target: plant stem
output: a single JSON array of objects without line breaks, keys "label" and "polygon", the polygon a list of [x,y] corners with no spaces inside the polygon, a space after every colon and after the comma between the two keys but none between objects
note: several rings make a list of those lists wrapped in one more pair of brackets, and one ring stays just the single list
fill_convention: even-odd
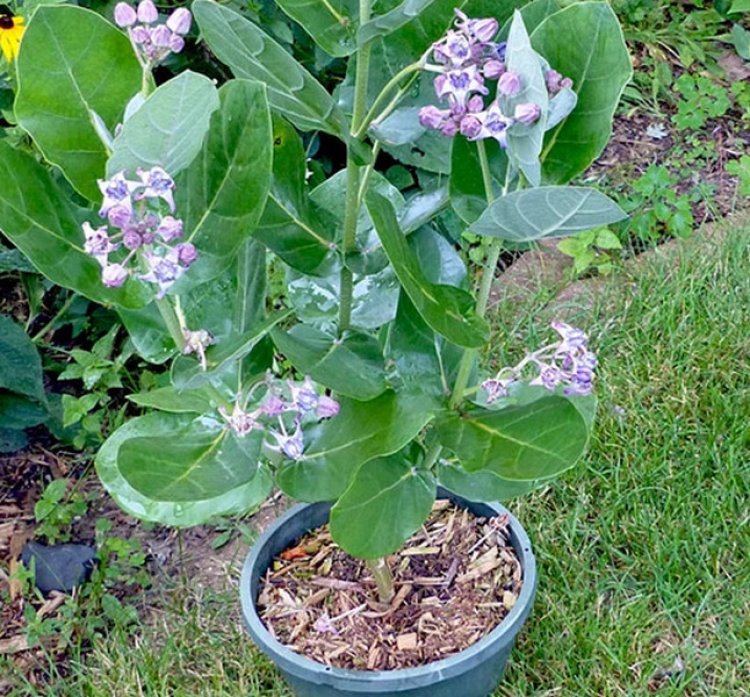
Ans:
[{"label": "plant stem", "polygon": [[[356,249],[356,228],[361,202],[359,189],[360,171],[353,158],[351,144],[347,148],[346,183],[346,194],[343,233],[341,246],[342,256],[342,265],[340,273],[339,326],[339,335],[350,327],[353,293],[353,276],[351,271],[346,265],[346,256]],[[350,137],[358,140],[357,132],[365,114],[369,73],[370,53],[371,47],[369,43],[361,47],[358,53],[355,74],[355,89]],[[359,0],[360,23],[367,22],[370,18],[370,0]]]},{"label": "plant stem", "polygon": [[79,296],[75,292],[70,292],[67,298],[61,307],[57,312],[30,340],[34,343],[40,341],[58,319],[60,319],[69,308],[73,301]]},{"label": "plant stem", "polygon": [[173,340],[177,349],[182,352],[184,348],[184,339],[180,323],[174,308],[169,300],[165,298],[157,298],[155,301],[156,305]]},{"label": "plant stem", "polygon": [[[355,137],[362,138],[370,124],[377,119],[383,117],[377,113],[393,88],[402,80],[408,76],[412,76],[421,69],[422,62],[421,60],[407,66],[400,71],[383,87],[355,133]],[[411,84],[413,80],[409,80],[409,82],[399,90],[398,96],[402,97],[404,92]],[[387,112],[392,109],[391,104],[386,109]]]},{"label": "plant stem", "polygon": [[378,596],[381,603],[390,604],[394,594],[393,589],[393,580],[390,568],[385,558],[381,558],[366,560],[367,567],[372,574],[376,584],[378,592]]},{"label": "plant stem", "polygon": [[[502,239],[494,238],[491,242],[483,267],[479,290],[477,295],[476,314],[483,318],[486,311],[495,271],[502,248]],[[457,407],[463,398],[477,354],[477,349],[465,349],[460,364],[449,405],[453,408]],[[486,151],[483,141],[476,141],[486,198],[489,206],[494,200],[492,177]],[[508,176],[506,182],[501,195],[507,194],[508,182]]]}]

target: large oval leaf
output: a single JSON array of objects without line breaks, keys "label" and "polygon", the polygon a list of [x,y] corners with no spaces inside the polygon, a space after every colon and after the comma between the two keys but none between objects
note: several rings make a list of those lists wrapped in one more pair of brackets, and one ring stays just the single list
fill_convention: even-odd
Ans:
[{"label": "large oval leaf", "polygon": [[0,363],[0,390],[5,390],[27,396],[40,401],[45,400],[41,359],[37,349],[22,327],[5,315],[0,315],[0,355],[2,359]]},{"label": "large oval leaf", "polygon": [[131,279],[121,288],[112,290],[101,283],[101,266],[83,251],[84,236],[79,223],[83,212],[73,206],[70,197],[51,176],[49,170],[30,155],[13,148],[5,142],[0,142],[0,230],[18,247],[40,272],[56,284],[69,288],[99,303],[131,308],[141,307],[152,297],[152,293],[144,284]]},{"label": "large oval leaf", "polygon": [[306,501],[336,500],[349,485],[356,469],[362,464],[374,458],[396,452],[410,442],[430,420],[432,404],[422,396],[417,397],[388,391],[368,403],[342,398],[340,413],[311,431],[310,440],[301,459],[283,466],[277,473],[277,483],[289,496]]},{"label": "large oval leaf", "polygon": [[306,172],[306,153],[301,139],[293,127],[281,117],[276,116],[273,120],[273,178],[268,200],[254,237],[290,266],[304,273],[314,273],[331,250],[336,233],[337,224],[309,198],[305,180]]},{"label": "large oval leaf", "polygon": [[273,341],[298,370],[310,376],[317,382],[342,395],[365,401],[373,399],[386,390],[384,365],[382,351],[376,338],[368,334],[349,332],[340,338],[329,335],[309,325],[299,324],[287,332],[275,329],[272,333]]},{"label": "large oval leaf", "polygon": [[495,200],[470,228],[476,234],[498,238],[519,243],[554,237],[561,237],[626,219],[627,215],[614,201],[595,189],[584,187],[559,187],[551,186],[517,191]]},{"label": "large oval leaf", "polygon": [[107,164],[108,177],[122,170],[134,172],[137,167],[149,168],[158,165],[174,176],[190,164],[200,150],[209,125],[210,116],[219,106],[219,99],[213,82],[206,77],[190,71],[186,71],[161,85],[125,123],[113,142],[113,153]]},{"label": "large oval leaf", "polygon": [[196,0],[192,7],[205,41],[220,60],[229,66],[235,76],[262,81],[267,87],[271,105],[302,130],[322,130],[344,138],[347,130],[343,116],[336,106],[334,100],[317,80],[306,70],[282,47],[258,27],[234,11],[209,0]]},{"label": "large oval leaf", "polygon": [[427,470],[419,469],[410,459],[408,453],[413,449],[407,449],[398,454],[369,461],[358,469],[350,486],[331,509],[330,518],[330,527],[333,540],[352,556],[367,559],[383,557],[396,551],[424,522],[430,513],[436,494],[436,485],[433,475]]},{"label": "large oval leaf", "polygon": [[505,479],[514,480],[532,480],[552,477],[572,467],[583,453],[588,442],[588,430],[585,420],[574,404],[563,397],[551,395],[528,404],[512,407],[499,411],[475,410],[464,414],[447,416],[438,423],[437,430],[441,443],[454,452],[466,470],[471,472],[485,469]]},{"label": "large oval leaf", "polygon": [[261,446],[257,439],[241,445],[233,436],[224,435],[219,424],[183,415],[155,413],[131,420],[112,434],[100,449],[95,461],[97,472],[104,486],[123,509],[139,518],[170,525],[185,526],[201,524],[216,516],[245,512],[258,505],[270,491],[271,479],[265,468],[260,467],[254,453]]},{"label": "large oval leaf", "polygon": [[511,480],[505,479],[487,470],[468,472],[459,465],[441,463],[437,470],[438,481],[440,485],[461,496],[471,501],[484,502],[505,501],[514,497],[524,495],[537,488],[549,483],[553,478],[534,480]]},{"label": "large oval leaf", "polygon": [[355,36],[357,21],[356,13],[357,5],[353,0],[328,0],[324,2],[317,0],[277,0],[278,5],[287,15],[300,24],[303,28],[324,51],[333,57],[342,57],[347,56],[354,52],[357,47]]},{"label": "large oval leaf", "polygon": [[451,286],[434,284],[428,281],[398,224],[393,208],[388,200],[374,192],[369,192],[366,201],[368,210],[387,255],[404,290],[409,296],[414,305],[430,327],[456,344],[465,347],[478,347],[484,344],[488,330],[486,322],[475,313],[473,297],[465,291]]},{"label": "large oval leaf", "polygon": [[262,214],[270,184],[272,171],[271,120],[264,87],[260,83],[244,80],[230,80],[219,89],[220,109],[213,114],[208,137],[199,154],[192,163],[176,180],[175,199],[178,211],[183,217],[188,240],[198,248],[200,256],[174,289],[184,293],[186,288],[211,279],[228,267],[244,240],[249,239]]},{"label": "large oval leaf", "polygon": [[59,166],[76,190],[93,202],[101,198],[96,179],[104,176],[108,154],[94,126],[95,113],[112,132],[122,115],[124,106],[141,87],[141,69],[128,38],[98,14],[82,8],[69,6],[40,6],[35,13],[23,37],[23,47],[18,60],[18,92],[15,104],[15,112],[19,125],[33,137],[47,160]]},{"label": "large oval leaf", "polygon": [[518,124],[507,130],[508,150],[512,158],[532,186],[539,186],[541,176],[540,153],[541,155],[548,108],[548,94],[541,61],[531,45],[521,12],[516,10],[510,28],[506,51],[506,64],[508,71],[517,73],[521,77],[522,89],[515,97],[500,97],[504,113],[513,115],[516,105],[527,103],[537,104],[541,110],[541,116],[535,123],[529,126]]},{"label": "large oval leaf", "polygon": [[378,37],[387,36],[413,20],[430,5],[436,0],[404,0],[399,5],[381,15],[375,17],[360,26],[357,35],[358,44],[362,45],[369,42]]},{"label": "large oval leaf", "polygon": [[[567,119],[546,134],[543,155],[543,177],[546,182],[563,184],[585,171],[605,147],[611,135],[613,114],[624,88],[632,74],[632,67],[619,23],[609,4],[602,2],[581,2],[572,5],[550,16],[542,22],[532,35],[532,44],[549,62],[552,68],[573,80],[573,88],[578,96],[577,106]],[[559,37],[586,37],[585,42],[565,41]]]}]

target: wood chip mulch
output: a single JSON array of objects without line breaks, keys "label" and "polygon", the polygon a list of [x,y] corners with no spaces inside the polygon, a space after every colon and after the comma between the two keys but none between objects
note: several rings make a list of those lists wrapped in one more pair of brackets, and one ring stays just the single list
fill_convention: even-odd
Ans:
[{"label": "wood chip mulch", "polygon": [[332,540],[327,524],[318,528],[281,553],[263,579],[258,600],[259,615],[273,636],[291,649],[321,663],[342,668],[365,670],[392,670],[419,666],[447,657],[470,646],[493,630],[515,605],[522,585],[522,569],[508,538],[508,517],[482,518],[443,500],[436,502],[426,524],[406,542],[400,551],[387,559],[393,572],[395,595],[389,606],[378,602],[374,581],[365,563],[347,555]]}]

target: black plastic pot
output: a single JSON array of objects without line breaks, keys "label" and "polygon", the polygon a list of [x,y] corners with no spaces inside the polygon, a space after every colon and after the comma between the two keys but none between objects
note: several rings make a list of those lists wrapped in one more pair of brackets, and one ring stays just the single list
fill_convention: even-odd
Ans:
[{"label": "black plastic pot", "polygon": [[[262,577],[276,556],[310,530],[326,522],[330,508],[328,502],[295,506],[266,530],[250,551],[243,569],[240,589],[242,609],[247,629],[256,644],[277,666],[298,697],[355,697],[361,695],[395,695],[399,697],[486,697],[498,684],[517,635],[531,610],[537,581],[535,560],[528,537],[518,521],[511,514],[510,535],[512,544],[520,560],[523,571],[523,586],[517,602],[506,618],[487,636],[460,653],[418,668],[386,671],[359,671],[329,667],[295,653],[273,638],[259,618],[255,605]],[[439,491],[440,498],[448,498],[477,515],[487,517],[509,512],[499,504],[480,504],[467,501],[448,492]]]}]

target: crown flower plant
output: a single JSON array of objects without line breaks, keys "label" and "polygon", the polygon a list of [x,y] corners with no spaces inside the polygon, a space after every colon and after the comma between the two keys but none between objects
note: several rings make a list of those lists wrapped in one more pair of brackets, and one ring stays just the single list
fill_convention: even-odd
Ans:
[{"label": "crown flower plant", "polygon": [[[348,61],[346,79],[331,91],[259,26],[227,4],[198,0],[162,18],[151,0],[133,6],[120,1],[109,18],[74,6],[39,6],[27,26],[17,63],[19,86],[15,107],[19,124],[67,181],[64,187],[37,158],[0,141],[0,173],[12,183],[0,197],[0,228],[46,277],[116,311],[140,357],[165,369],[161,387],[130,395],[135,415],[108,437],[96,456],[96,469],[105,487],[124,510],[142,519],[183,527],[254,509],[278,488],[292,499],[325,507],[333,543],[359,561],[373,584],[377,609],[402,601],[393,579],[393,555],[425,524],[439,494],[481,503],[504,501],[550,481],[575,465],[585,451],[593,421],[596,356],[583,330],[555,320],[549,330],[556,340],[529,349],[519,363],[490,370],[517,347],[489,346],[488,304],[501,252],[615,222],[625,217],[618,205],[593,188],[567,185],[590,165],[607,143],[616,106],[631,69],[618,21],[606,2],[532,4],[532,10],[498,2],[496,17],[474,12],[476,4],[403,3],[378,16],[368,0],[360,0],[357,13],[331,18],[327,3],[277,3],[326,54]],[[156,84],[191,39],[193,22],[208,50],[234,77],[221,84],[188,69]],[[477,267],[445,231],[447,217],[486,240],[484,260]],[[322,176],[310,176],[308,156],[331,139],[340,141],[344,155]],[[380,172],[394,158],[415,175],[402,191]],[[309,624],[333,634],[339,618],[325,613]],[[46,61],[66,68],[53,79],[35,69]],[[91,79],[93,67],[107,60],[112,74]],[[32,201],[21,194],[32,186],[44,194]],[[571,36],[589,37],[571,51]],[[52,88],[60,102],[47,103]]]}]

